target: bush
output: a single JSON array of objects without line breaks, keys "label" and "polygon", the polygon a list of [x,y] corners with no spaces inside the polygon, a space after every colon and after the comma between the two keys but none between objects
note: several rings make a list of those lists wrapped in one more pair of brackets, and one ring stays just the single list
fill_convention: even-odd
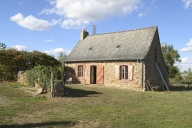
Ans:
[{"label": "bush", "polygon": [[60,66],[61,64],[60,62],[53,57],[48,55],[47,54],[36,51],[30,52],[22,51],[18,51],[14,49],[7,49],[5,50],[0,50],[0,80],[15,80],[17,79],[17,75],[18,71],[22,71],[29,70],[33,68],[38,65],[49,66],[53,67],[54,66]]},{"label": "bush", "polygon": [[61,78],[61,73],[58,68],[58,67],[42,66],[36,66],[32,69],[27,71],[27,77],[29,84],[30,85],[35,86],[35,82],[39,84],[40,86],[41,87],[46,90],[50,88],[51,86],[51,72],[52,70],[54,79]]}]

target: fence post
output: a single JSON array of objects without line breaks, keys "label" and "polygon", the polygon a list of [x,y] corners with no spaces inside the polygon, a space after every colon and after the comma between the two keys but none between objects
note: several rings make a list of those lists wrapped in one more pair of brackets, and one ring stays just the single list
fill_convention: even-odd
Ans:
[{"label": "fence post", "polygon": [[53,71],[51,71],[51,93],[52,97],[55,97],[55,93],[54,84],[53,75]]}]

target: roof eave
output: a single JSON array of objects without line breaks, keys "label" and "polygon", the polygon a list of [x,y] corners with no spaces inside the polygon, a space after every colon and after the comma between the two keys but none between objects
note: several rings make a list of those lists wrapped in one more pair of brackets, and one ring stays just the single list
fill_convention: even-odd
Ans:
[{"label": "roof eave", "polygon": [[119,62],[132,61],[142,61],[145,59],[141,58],[143,59],[134,59],[120,60],[77,60],[79,61],[75,60],[70,60],[72,61],[68,60],[70,61],[65,61],[65,63],[80,63],[85,62],[83,63],[87,62],[85,63],[96,62]]}]

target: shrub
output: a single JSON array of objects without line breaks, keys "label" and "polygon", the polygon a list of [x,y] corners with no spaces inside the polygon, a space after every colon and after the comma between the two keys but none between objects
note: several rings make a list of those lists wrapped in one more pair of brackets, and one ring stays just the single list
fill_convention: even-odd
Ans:
[{"label": "shrub", "polygon": [[51,86],[51,70],[53,73],[54,79],[55,79],[59,78],[57,77],[62,78],[59,76],[61,73],[58,68],[58,67],[42,66],[36,66],[32,69],[27,71],[27,77],[29,84],[30,85],[34,86],[35,84],[35,82],[39,84],[40,86],[41,87],[45,90],[49,89]]},{"label": "shrub", "polygon": [[29,70],[35,67],[36,66],[41,65],[54,67],[52,66],[60,66],[61,64],[60,62],[53,57],[48,55],[47,54],[36,51],[30,52],[22,51],[18,51],[14,49],[8,49],[4,50],[0,50],[0,80],[15,80],[17,79],[17,75],[18,71],[22,71]]}]

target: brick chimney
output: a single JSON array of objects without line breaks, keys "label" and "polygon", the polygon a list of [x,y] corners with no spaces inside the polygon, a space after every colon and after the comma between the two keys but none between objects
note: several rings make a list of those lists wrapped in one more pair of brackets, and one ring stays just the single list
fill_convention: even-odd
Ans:
[{"label": "brick chimney", "polygon": [[81,32],[80,36],[80,40],[83,40],[90,34],[86,31],[88,30],[83,29]]}]

